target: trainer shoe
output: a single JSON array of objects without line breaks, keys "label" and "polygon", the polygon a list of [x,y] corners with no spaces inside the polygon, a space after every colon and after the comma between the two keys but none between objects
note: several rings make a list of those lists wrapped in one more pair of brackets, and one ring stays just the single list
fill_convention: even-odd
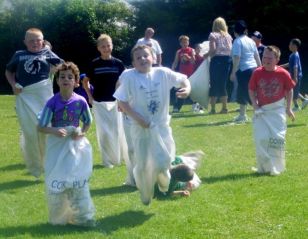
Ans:
[{"label": "trainer shoe", "polygon": [[298,106],[294,106],[292,109],[293,112],[297,112],[301,110],[302,109]]},{"label": "trainer shoe", "polygon": [[234,118],[234,122],[240,123],[244,123],[248,121],[249,120],[246,114],[244,115],[238,115],[238,116]]},{"label": "trainer shoe", "polygon": [[308,104],[308,99],[305,99],[302,103],[302,109],[305,109]]}]

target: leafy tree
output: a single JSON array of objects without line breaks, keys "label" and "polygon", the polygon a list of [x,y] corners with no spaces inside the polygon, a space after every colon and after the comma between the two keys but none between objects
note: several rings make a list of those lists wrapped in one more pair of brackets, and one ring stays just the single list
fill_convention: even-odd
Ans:
[{"label": "leafy tree", "polygon": [[[31,27],[35,27],[39,28],[43,31],[45,39],[51,42],[53,49],[59,56],[65,60],[71,60],[78,64],[79,68],[83,71],[90,60],[98,54],[96,48],[95,41],[100,33],[107,33],[113,38],[114,44],[114,54],[129,62],[124,57],[130,49],[132,40],[131,38],[134,27],[134,20],[133,9],[123,1],[117,0],[104,1],[100,0],[47,0],[43,1],[39,0],[11,0],[9,5],[0,13],[0,29],[1,33],[0,38],[1,65],[0,70],[4,73],[4,67],[12,55],[16,50],[24,48],[23,42],[25,30]],[[1,89],[6,82],[2,76],[0,77]],[[9,84],[5,84],[6,88]]]}]

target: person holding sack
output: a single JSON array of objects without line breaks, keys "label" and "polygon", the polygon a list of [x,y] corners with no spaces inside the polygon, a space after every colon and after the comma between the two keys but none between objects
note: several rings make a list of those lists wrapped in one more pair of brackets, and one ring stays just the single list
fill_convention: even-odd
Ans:
[{"label": "person holding sack", "polygon": [[[79,85],[79,71],[77,66],[71,62],[65,62],[59,66],[56,75],[56,80],[60,88],[60,92],[55,94],[46,104],[39,119],[38,131],[48,134],[47,143],[45,165],[45,180],[49,214],[49,223],[56,225],[62,225],[69,224],[90,227],[95,226],[94,216],[95,210],[90,194],[89,187],[89,179],[92,173],[93,162],[92,161],[92,148],[89,142],[85,136],[89,128],[92,121],[90,110],[85,98],[73,92],[74,88]],[[82,128],[79,127],[80,120],[83,124]]]},{"label": "person holding sack", "polygon": [[278,47],[274,46],[267,46],[264,51],[262,62],[263,66],[256,69],[253,73],[249,83],[249,94],[254,110],[254,116],[253,120],[254,134],[256,149],[257,167],[252,169],[258,173],[269,173],[274,176],[282,173],[285,169],[285,147],[286,125],[286,113],[293,121],[295,118],[294,114],[291,108],[291,104],[293,95],[293,90],[295,83],[288,72],[277,64],[280,58],[280,51]]}]

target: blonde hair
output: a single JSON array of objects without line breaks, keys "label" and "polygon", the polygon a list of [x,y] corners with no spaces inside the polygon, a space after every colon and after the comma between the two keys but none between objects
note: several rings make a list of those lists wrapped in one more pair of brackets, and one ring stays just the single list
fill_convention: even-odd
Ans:
[{"label": "blonde hair", "polygon": [[180,43],[182,40],[186,40],[189,41],[189,37],[185,35],[181,35],[178,40],[179,40]]},{"label": "blonde hair", "polygon": [[218,32],[222,34],[223,34],[223,35],[228,33],[228,27],[224,19],[225,18],[220,17],[216,18],[213,22],[212,29],[213,32]]},{"label": "blonde hair", "polygon": [[41,35],[43,40],[44,37],[43,34],[41,30],[37,28],[30,28],[26,31],[25,35],[25,39],[30,35]]},{"label": "blonde hair", "polygon": [[101,42],[106,41],[110,41],[112,44],[112,38],[107,34],[101,34],[97,39],[96,43],[97,43],[98,46]]}]

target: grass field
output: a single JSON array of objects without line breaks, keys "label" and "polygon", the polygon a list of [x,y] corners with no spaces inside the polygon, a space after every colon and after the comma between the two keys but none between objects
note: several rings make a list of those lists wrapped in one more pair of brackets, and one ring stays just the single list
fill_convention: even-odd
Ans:
[{"label": "grass field", "polygon": [[[288,122],[287,142],[286,147],[287,171],[278,177],[256,175],[249,170],[255,163],[255,153],[252,135],[252,124],[233,125],[232,118],[237,114],[233,111],[238,107],[234,104],[230,104],[231,113],[223,115],[192,114],[190,105],[184,106],[184,113],[173,117],[172,126],[178,154],[188,151],[200,149],[206,153],[198,172],[202,182],[201,187],[192,193],[191,197],[160,200],[154,199],[150,206],[142,206],[138,191],[122,185],[126,175],[125,165],[111,169],[102,168],[95,135],[95,124],[87,136],[92,143],[94,154],[94,170],[91,180],[91,192],[96,208],[97,228],[87,229],[70,226],[52,226],[47,223],[48,218],[43,179],[39,183],[26,173],[19,146],[19,128],[14,108],[14,96],[0,96],[0,115],[1,119],[0,130],[0,238],[91,238],[150,239],[229,238],[296,238],[308,238],[308,113],[308,109],[296,113],[296,122]],[[248,111],[250,117],[253,111]]]}]

